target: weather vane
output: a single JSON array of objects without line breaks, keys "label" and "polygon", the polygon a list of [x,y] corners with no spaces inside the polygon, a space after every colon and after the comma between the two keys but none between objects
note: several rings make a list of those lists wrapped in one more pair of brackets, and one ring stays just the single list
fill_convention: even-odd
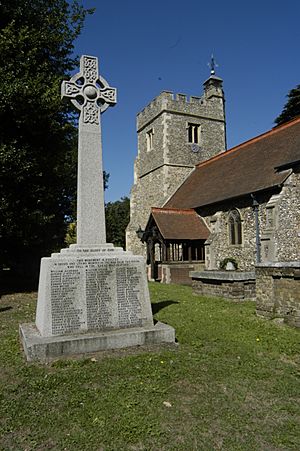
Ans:
[{"label": "weather vane", "polygon": [[219,66],[218,65],[215,60],[213,53],[211,56],[211,60],[208,64],[209,68],[210,66],[210,71],[211,75],[215,75],[215,68]]}]

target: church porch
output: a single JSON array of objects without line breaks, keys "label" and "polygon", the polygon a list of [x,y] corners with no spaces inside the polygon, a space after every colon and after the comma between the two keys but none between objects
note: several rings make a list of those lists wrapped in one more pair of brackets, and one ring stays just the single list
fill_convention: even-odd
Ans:
[{"label": "church porch", "polygon": [[191,280],[189,276],[190,271],[204,269],[205,261],[205,255],[204,244],[209,234],[209,231],[204,222],[197,214],[194,210],[180,210],[174,209],[152,208],[150,217],[144,232],[140,228],[137,233],[141,240],[146,243],[147,251],[148,279],[165,283],[170,283],[191,284]]}]

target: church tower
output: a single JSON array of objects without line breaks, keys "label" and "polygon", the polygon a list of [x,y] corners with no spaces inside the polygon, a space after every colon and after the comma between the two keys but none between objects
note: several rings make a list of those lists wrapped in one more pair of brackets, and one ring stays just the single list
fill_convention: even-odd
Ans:
[{"label": "church tower", "polygon": [[222,79],[216,76],[212,65],[211,75],[204,83],[204,91],[201,97],[191,96],[189,100],[184,94],[173,95],[172,92],[164,91],[157,97],[137,115],[138,153],[134,167],[134,184],[131,191],[130,202],[130,221],[126,233],[126,248],[136,254],[145,254],[144,247],[136,233],[140,226],[144,230],[149,216],[151,207],[162,207],[167,200],[182,183],[193,169],[196,164],[212,157],[217,154],[226,150],[226,126],[225,122],[224,97],[222,86]]}]

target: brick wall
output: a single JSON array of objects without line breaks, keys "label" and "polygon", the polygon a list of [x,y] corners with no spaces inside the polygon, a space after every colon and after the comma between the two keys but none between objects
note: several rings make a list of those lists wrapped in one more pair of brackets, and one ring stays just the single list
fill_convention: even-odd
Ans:
[{"label": "brick wall", "polygon": [[188,285],[192,285],[192,280],[189,275],[191,270],[200,269],[204,269],[204,263],[190,263],[176,263],[164,264],[160,265],[161,269],[161,283],[170,283]]}]

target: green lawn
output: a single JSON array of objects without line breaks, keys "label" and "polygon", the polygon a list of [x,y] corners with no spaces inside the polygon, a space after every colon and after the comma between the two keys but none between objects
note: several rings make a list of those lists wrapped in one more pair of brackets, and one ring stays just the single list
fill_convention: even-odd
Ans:
[{"label": "green lawn", "polygon": [[33,321],[36,301],[36,293],[21,293],[2,296],[0,303],[0,394],[0,450],[7,450],[186,450],[300,450],[300,400],[299,345],[300,331],[256,318],[254,302],[237,303],[194,296],[189,287],[150,284],[151,296],[156,318],[175,327],[178,346],[133,353],[123,352],[90,356],[84,359],[58,361],[46,366],[25,363],[18,337],[18,323]]}]

